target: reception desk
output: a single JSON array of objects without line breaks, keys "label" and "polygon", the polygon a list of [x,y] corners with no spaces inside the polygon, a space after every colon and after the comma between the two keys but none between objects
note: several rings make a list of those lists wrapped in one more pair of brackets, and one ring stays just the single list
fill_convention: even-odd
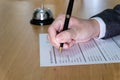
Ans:
[{"label": "reception desk", "polygon": [[[40,0],[1,0],[0,3],[0,80],[120,80],[120,63],[103,64],[85,65],[70,66],[46,67],[40,67],[40,55],[39,38],[39,34],[42,33],[47,33],[47,28],[48,30],[49,25],[41,26],[35,25],[31,25],[30,22],[31,19],[35,8],[39,8],[42,5]],[[73,16],[86,19],[108,8],[113,8],[115,5],[120,3],[120,1],[118,0],[75,0],[75,2],[72,16]],[[55,19],[59,14],[65,14],[67,7],[68,1],[70,0],[45,0],[44,5],[44,7],[49,8],[50,8],[53,13]]]}]

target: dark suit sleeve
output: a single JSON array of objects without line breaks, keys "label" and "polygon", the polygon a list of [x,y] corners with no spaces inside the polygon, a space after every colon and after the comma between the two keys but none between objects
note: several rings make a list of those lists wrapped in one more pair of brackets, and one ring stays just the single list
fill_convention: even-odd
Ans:
[{"label": "dark suit sleeve", "polygon": [[106,39],[120,34],[120,4],[116,6],[112,9],[107,9],[100,13],[92,17],[98,17],[102,18],[106,25],[106,31],[105,35],[103,39]]}]

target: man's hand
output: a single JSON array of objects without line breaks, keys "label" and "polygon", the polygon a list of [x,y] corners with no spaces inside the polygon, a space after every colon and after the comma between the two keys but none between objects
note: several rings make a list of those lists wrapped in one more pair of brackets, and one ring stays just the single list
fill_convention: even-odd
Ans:
[{"label": "man's hand", "polygon": [[58,16],[55,20],[50,26],[48,29],[48,39],[52,45],[56,47],[57,48],[59,48],[60,44],[60,43],[64,43],[64,45],[63,49],[67,49],[71,47],[73,45],[79,42],[84,42],[88,41],[93,38],[98,37],[98,36],[100,32],[99,24],[96,20],[92,19],[80,19],[73,17],[70,18],[69,26],[68,27],[69,29],[65,31],[62,31],[65,19],[65,15],[62,15]]}]

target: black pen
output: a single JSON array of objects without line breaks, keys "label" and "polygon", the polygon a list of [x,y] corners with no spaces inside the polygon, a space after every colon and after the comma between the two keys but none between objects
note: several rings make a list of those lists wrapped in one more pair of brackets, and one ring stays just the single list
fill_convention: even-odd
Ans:
[{"label": "black pen", "polygon": [[[63,30],[61,31],[64,31],[68,29],[69,22],[71,15],[73,6],[74,0],[70,0],[68,6],[65,18],[64,27],[63,25]],[[59,51],[61,54],[62,50],[64,43],[60,43]]]}]

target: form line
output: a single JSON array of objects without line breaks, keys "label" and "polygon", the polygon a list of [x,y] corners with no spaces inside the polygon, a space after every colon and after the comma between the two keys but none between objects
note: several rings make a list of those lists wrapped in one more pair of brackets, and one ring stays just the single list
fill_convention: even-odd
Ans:
[{"label": "form line", "polygon": [[82,50],[79,44],[78,45],[78,46],[80,50],[80,51],[82,54],[84,61],[87,62],[84,55]]}]

